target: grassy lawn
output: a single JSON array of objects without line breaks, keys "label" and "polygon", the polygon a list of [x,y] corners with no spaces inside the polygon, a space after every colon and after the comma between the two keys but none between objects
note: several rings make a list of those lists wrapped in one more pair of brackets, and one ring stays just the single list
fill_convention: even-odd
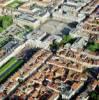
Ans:
[{"label": "grassy lawn", "polygon": [[4,15],[6,16],[0,16],[0,32],[1,32],[11,25],[13,22],[13,20],[11,16]]},{"label": "grassy lawn", "polygon": [[0,48],[1,48],[7,43],[11,40],[12,40],[12,38],[8,36],[9,37],[5,37],[3,36],[1,37],[0,38]]},{"label": "grassy lawn", "polygon": [[11,58],[5,65],[0,68],[0,75],[8,68],[10,67],[17,62],[17,59],[15,58]]},{"label": "grassy lawn", "polygon": [[12,58],[4,65],[0,68],[0,83],[4,80],[11,74],[19,67],[20,67],[23,62],[23,60],[22,59],[18,59],[14,57]]}]

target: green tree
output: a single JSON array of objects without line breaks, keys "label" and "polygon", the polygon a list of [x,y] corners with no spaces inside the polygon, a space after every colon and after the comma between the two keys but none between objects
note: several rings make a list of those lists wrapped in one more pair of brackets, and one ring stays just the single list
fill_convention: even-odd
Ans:
[{"label": "green tree", "polygon": [[89,99],[90,100],[99,100],[99,95],[96,91],[92,91],[89,96],[90,96]]},{"label": "green tree", "polygon": [[56,53],[59,48],[59,44],[55,41],[57,40],[53,40],[52,44],[50,45],[50,49],[53,54],[57,54]]},{"label": "green tree", "polygon": [[89,44],[87,48],[91,51],[95,52],[95,51],[99,50],[99,43],[93,43]]},{"label": "green tree", "polygon": [[69,42],[73,39],[70,35],[64,35],[60,43],[60,45],[63,45]]},{"label": "green tree", "polygon": [[3,19],[3,24],[2,22],[3,25],[4,30],[5,29],[13,23],[12,17],[10,16],[4,16]]}]

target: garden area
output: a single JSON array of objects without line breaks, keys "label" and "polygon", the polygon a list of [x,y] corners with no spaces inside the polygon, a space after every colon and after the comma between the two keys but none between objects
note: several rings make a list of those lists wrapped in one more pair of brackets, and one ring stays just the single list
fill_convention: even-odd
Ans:
[{"label": "garden area", "polygon": [[30,27],[25,25],[24,28],[24,30],[17,32],[16,35],[20,38],[24,38],[24,36],[25,36],[34,29]]},{"label": "garden area", "polygon": [[22,4],[24,3],[20,0],[16,0],[14,1],[7,6],[14,9],[18,8],[21,4]]},{"label": "garden area", "polygon": [[6,36],[0,36],[0,48],[1,48],[10,41],[12,40],[12,37],[8,36],[4,37]]},{"label": "garden area", "polygon": [[13,20],[11,16],[4,15],[6,16],[0,16],[0,32],[1,32],[11,25],[13,22]]},{"label": "garden area", "polygon": [[17,59],[16,57],[12,57],[7,63],[0,67],[0,83],[3,81],[10,75],[14,72],[15,72],[16,69],[20,67],[22,66],[20,65],[22,65],[24,61],[21,59]]}]

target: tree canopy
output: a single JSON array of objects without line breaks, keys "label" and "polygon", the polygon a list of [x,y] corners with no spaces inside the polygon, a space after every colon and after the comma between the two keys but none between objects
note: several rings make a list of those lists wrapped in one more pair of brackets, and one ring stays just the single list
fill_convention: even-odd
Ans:
[{"label": "tree canopy", "polygon": [[13,20],[11,16],[10,16],[4,15],[6,16],[0,16],[0,32],[1,32],[13,23]]}]

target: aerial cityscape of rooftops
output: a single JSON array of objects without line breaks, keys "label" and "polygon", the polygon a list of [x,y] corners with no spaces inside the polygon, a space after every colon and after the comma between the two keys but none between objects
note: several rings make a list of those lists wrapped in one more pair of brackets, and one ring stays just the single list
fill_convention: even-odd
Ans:
[{"label": "aerial cityscape of rooftops", "polygon": [[0,100],[99,100],[99,0],[0,0]]}]

